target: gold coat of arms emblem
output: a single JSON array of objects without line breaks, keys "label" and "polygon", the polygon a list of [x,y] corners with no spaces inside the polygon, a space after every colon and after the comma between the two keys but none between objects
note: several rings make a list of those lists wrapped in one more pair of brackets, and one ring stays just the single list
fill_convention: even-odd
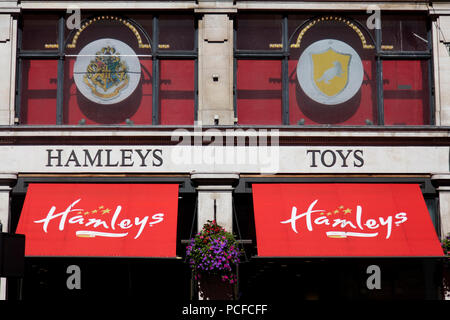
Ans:
[{"label": "gold coat of arms emblem", "polygon": [[297,77],[300,86],[306,95],[311,99],[318,103],[331,106],[338,105],[347,101],[353,97],[360,89],[363,80],[364,70],[361,59],[356,51],[345,42],[335,39],[324,39],[315,42],[308,46],[300,56],[297,66]]},{"label": "gold coat of arms emblem", "polygon": [[78,54],[75,62],[73,71],[75,83],[79,92],[85,97],[91,101],[98,104],[109,105],[118,103],[124,100],[133,94],[140,81],[141,75],[141,67],[139,59],[133,49],[124,42],[114,39],[105,38],[93,41],[80,50]]},{"label": "gold coat of arms emblem", "polygon": [[[95,58],[87,67],[86,73],[82,80],[91,88],[93,94],[101,98],[112,98],[118,95],[122,89],[128,85],[129,79],[127,72],[127,67],[125,62],[121,60],[119,51],[118,53],[114,47],[107,46],[102,48],[101,50],[97,52]],[[109,89],[113,89],[112,93]]]},{"label": "gold coat of arms emblem", "polygon": [[348,71],[351,55],[339,53],[330,48],[322,53],[314,54],[310,54],[313,62],[313,75],[314,83],[321,92],[330,97],[338,94],[344,90],[348,82]]}]

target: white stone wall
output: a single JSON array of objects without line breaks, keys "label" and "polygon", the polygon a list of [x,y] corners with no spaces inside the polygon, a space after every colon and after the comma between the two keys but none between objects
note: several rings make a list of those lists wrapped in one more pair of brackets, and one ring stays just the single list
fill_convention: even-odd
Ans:
[{"label": "white stone wall", "polygon": [[14,124],[14,113],[16,66],[16,45],[17,21],[13,18],[11,14],[5,13],[0,13],[0,70],[3,70],[0,74],[0,125],[10,125]]},{"label": "white stone wall", "polygon": [[[217,120],[220,125],[234,125],[233,94],[233,13],[252,9],[274,14],[274,10],[309,10],[313,15],[320,11],[358,10],[366,11],[369,3],[362,1],[357,3],[298,1],[277,2],[263,1],[207,1],[25,1],[14,1],[0,1],[0,126],[14,125],[16,61],[17,17],[22,9],[37,10],[65,9],[76,6],[82,9],[137,9],[141,10],[168,9],[188,10],[199,15],[198,46],[198,86],[199,92],[198,119],[205,125],[212,125]],[[450,231],[450,190],[448,146],[415,148],[372,146],[365,146],[366,165],[361,171],[359,167],[309,167],[298,161],[305,161],[305,148],[287,147],[280,149],[279,164],[282,172],[297,174],[338,174],[347,173],[355,174],[388,173],[393,176],[408,173],[418,173],[433,176],[438,185],[442,236]],[[436,125],[450,126],[450,52],[446,45],[450,45],[450,2],[429,3],[425,1],[421,3],[405,2],[391,3],[382,1],[376,4],[382,10],[415,10],[428,11],[433,20],[434,75],[436,103]],[[216,199],[218,221],[228,229],[232,229],[232,200],[233,181],[239,178],[238,173],[246,171],[239,171],[240,166],[226,166],[227,174],[220,173],[225,167],[211,166],[207,175],[192,174],[193,180],[202,181],[198,186],[198,227],[213,217],[213,204]],[[45,167],[45,147],[17,147],[1,146],[0,167],[6,170],[30,173],[59,171],[76,173],[78,169]],[[367,132],[335,132],[282,131],[279,135],[304,136],[324,135],[330,137],[368,135],[395,139],[398,135],[423,136],[429,133],[393,133],[388,130]],[[9,220],[9,186],[5,185],[0,191],[0,218],[3,224],[3,231],[7,231]],[[52,133],[41,131],[15,132],[2,131],[0,138],[7,140],[26,135],[45,137],[55,135],[74,135],[68,131]],[[159,172],[186,172],[208,168],[208,166],[190,168],[185,165],[168,163],[164,170],[156,168]],[[160,135],[164,133],[133,130],[114,134],[131,136]],[[0,284],[0,299],[4,298],[6,281],[2,280]],[[449,129],[444,127],[437,138],[449,137]],[[102,169],[97,170],[82,168],[86,173],[106,172]],[[78,136],[89,136],[99,134],[83,131]],[[101,134],[108,135],[109,131],[105,130]],[[315,149],[326,149],[327,145]]]},{"label": "white stone wall", "polygon": [[442,15],[437,17],[433,24],[434,46],[434,61],[436,97],[436,115],[437,125],[446,126],[450,126],[450,90],[447,89],[450,88],[450,16]]},{"label": "white stone wall", "polygon": [[[429,12],[433,20],[432,30],[433,42],[434,77],[435,89],[436,125],[441,126],[450,126],[450,2],[435,3],[429,8]],[[437,189],[439,193],[439,207],[441,230],[441,236],[444,237],[450,232],[450,181],[448,172],[448,168],[445,173],[433,175],[432,177],[437,185]]]},{"label": "white stone wall", "polygon": [[[3,228],[0,228],[0,232],[10,232],[9,228],[10,222],[10,192],[12,187],[15,183],[17,178],[17,174],[6,173],[8,174],[0,173],[0,222]],[[0,280],[0,300],[6,300],[6,293],[7,283],[6,278],[1,277]]]},{"label": "white stone wall", "polygon": [[204,125],[212,125],[216,122],[220,125],[229,125],[234,123],[233,95],[233,22],[226,13],[214,13],[205,12],[202,18],[199,22],[199,48],[199,95],[198,118]]},{"label": "white stone wall", "polygon": [[[235,123],[233,107],[233,24],[232,15],[239,11],[255,10],[271,13],[275,10],[308,10],[312,12],[348,10],[349,5],[341,2],[332,2],[276,1],[208,1],[117,1],[106,3],[102,1],[24,1],[19,2],[15,1],[0,1],[0,8],[0,100],[0,125],[14,125],[14,119],[17,18],[21,10],[61,10],[78,6],[81,10],[98,9],[138,9],[143,10],[166,9],[175,9],[188,10],[199,15],[198,33],[199,55],[198,85],[199,91],[198,120],[205,125],[211,125],[217,121],[220,125],[231,125]],[[448,172],[448,153],[445,148],[435,152],[436,156],[427,158],[417,153],[408,155],[408,148],[403,149],[405,154],[400,156],[398,148],[392,148],[392,153],[386,154],[387,148],[367,148],[364,169],[352,168],[308,167],[298,161],[304,161],[304,152],[297,148],[283,148],[279,156],[280,172],[293,173],[305,172],[312,173],[341,173],[342,169],[347,173],[396,173],[415,172],[425,173],[429,171]],[[433,36],[436,103],[436,125],[450,126],[450,59],[450,53],[446,46],[450,41],[450,2],[429,3],[399,2],[380,2],[371,3],[383,10],[413,10],[428,11],[433,19]],[[18,166],[26,157],[19,156],[19,160],[10,159],[3,167],[12,171],[20,171],[33,172],[37,164],[23,164],[27,168]],[[365,11],[368,7],[368,2],[352,2],[351,10]],[[203,167],[214,172],[229,168],[215,165]],[[161,169],[172,172],[178,172],[174,164]],[[242,172],[250,172],[248,168],[232,165],[230,169],[242,169]],[[46,132],[31,132],[25,134],[46,136]],[[286,134],[299,135],[307,135],[311,133],[299,132]],[[354,135],[358,132],[349,133],[341,132],[337,135]],[[190,167],[183,166],[178,171],[186,172]],[[381,131],[372,134],[386,136],[385,132]],[[392,159],[389,165],[382,159]],[[194,166],[191,170],[197,170],[202,167]],[[396,159],[404,162],[395,164]],[[130,134],[140,135],[139,131]],[[41,168],[39,172],[48,171]],[[330,131],[329,136],[336,134]],[[424,159],[421,166],[419,160]]]}]

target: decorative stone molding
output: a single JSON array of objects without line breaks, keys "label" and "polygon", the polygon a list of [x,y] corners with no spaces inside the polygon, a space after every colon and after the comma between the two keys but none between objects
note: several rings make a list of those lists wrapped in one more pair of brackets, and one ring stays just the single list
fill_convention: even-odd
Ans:
[{"label": "decorative stone molding", "polygon": [[436,188],[439,193],[439,209],[440,217],[441,233],[441,237],[443,237],[450,233],[450,173],[437,173],[431,175],[431,179],[432,183]]},{"label": "decorative stone molding", "polygon": [[199,187],[207,185],[213,185],[217,187],[222,186],[227,186],[236,185],[239,179],[239,173],[203,173],[195,171],[191,173],[191,178]]},{"label": "decorative stone molding", "polygon": [[17,173],[0,173],[0,223],[2,224],[2,228],[1,232],[9,232],[10,208],[10,192],[12,188],[17,182]]},{"label": "decorative stone molding", "polygon": [[439,189],[441,187],[449,187],[450,189],[450,173],[435,173],[431,175],[432,184]]},{"label": "decorative stone molding", "polygon": [[[10,218],[10,191],[17,181],[17,173],[0,173],[0,218],[1,228],[0,232],[9,232]],[[7,280],[6,278],[0,278],[0,300],[6,300]]]},{"label": "decorative stone molding", "polygon": [[233,218],[232,193],[239,179],[239,174],[235,173],[209,173],[191,172],[191,178],[198,191],[197,218],[197,227],[199,231],[208,220],[216,220],[218,224],[224,227],[227,231],[232,232]]}]

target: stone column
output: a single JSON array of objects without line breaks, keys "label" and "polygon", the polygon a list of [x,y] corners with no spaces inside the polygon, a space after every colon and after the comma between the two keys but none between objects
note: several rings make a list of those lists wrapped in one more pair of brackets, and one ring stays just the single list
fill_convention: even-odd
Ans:
[{"label": "stone column", "polygon": [[[432,183],[436,188],[439,194],[439,205],[440,225],[441,239],[445,237],[450,231],[450,173],[443,173],[439,174],[433,174],[431,177]],[[444,300],[450,300],[450,292],[444,292]]]},{"label": "stone column", "polygon": [[435,86],[435,109],[436,125],[448,126],[450,123],[450,94],[447,89],[450,84],[450,3],[437,2],[433,4],[429,12],[433,19],[432,29],[433,47],[434,78]]},{"label": "stone column", "polygon": [[445,237],[450,231],[450,173],[444,173],[440,174],[433,174],[431,177],[433,185],[436,187],[439,194],[439,205],[440,225],[441,237]]},{"label": "stone column", "polygon": [[[232,192],[239,179],[239,174],[235,173],[192,173],[191,178],[195,185],[198,191],[197,216],[197,227],[199,231],[207,221],[216,219],[218,224],[225,228],[226,231],[232,232],[233,220]],[[214,203],[216,207],[216,217],[214,217]]]},{"label": "stone column", "polygon": [[[191,178],[195,185],[198,191],[197,214],[197,228],[199,231],[208,220],[214,220],[228,232],[232,232],[233,222],[233,211],[232,192],[239,179],[239,174],[235,173],[191,173]],[[199,300],[227,300],[232,299],[234,289],[231,285],[226,284],[219,279],[214,278],[203,278],[197,282],[199,290],[198,294]]]},{"label": "stone column", "polygon": [[198,87],[199,91],[198,120],[204,125],[234,125],[233,90],[233,23],[228,14],[237,11],[232,8],[233,2],[224,0],[225,1],[205,1],[199,2],[199,7],[195,12],[203,15],[198,24],[198,70],[199,80]]},{"label": "stone column", "polygon": [[15,121],[15,94],[16,72],[16,52],[17,20],[10,14],[14,12],[19,12],[19,8],[13,8],[14,2],[12,1],[7,1],[0,4],[0,71],[0,125],[13,125]]},{"label": "stone column", "polygon": [[[10,232],[10,192],[17,179],[17,174],[5,173],[0,173],[0,221],[2,225],[2,232]],[[6,300],[7,278],[0,278],[0,300]]]}]

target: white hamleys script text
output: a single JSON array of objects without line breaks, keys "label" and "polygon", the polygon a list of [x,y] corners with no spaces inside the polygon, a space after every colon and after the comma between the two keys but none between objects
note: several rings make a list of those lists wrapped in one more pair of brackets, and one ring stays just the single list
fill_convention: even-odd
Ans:
[{"label": "white hamleys script text", "polygon": [[[390,238],[394,226],[397,227],[408,220],[406,212],[400,212],[394,215],[394,217],[391,215],[386,218],[382,217],[378,217],[378,219],[368,219],[364,220],[362,217],[362,206],[356,206],[356,216],[354,220],[343,219],[339,218],[331,219],[326,216],[320,216],[316,218],[311,217],[313,213],[320,213],[326,211],[320,209],[314,210],[314,206],[317,204],[318,200],[316,200],[311,203],[306,212],[297,215],[297,207],[293,206],[291,213],[291,218],[279,223],[286,224],[290,224],[293,231],[297,234],[297,220],[301,219],[305,220],[307,230],[312,232],[315,225],[325,225],[335,229],[325,232],[328,237],[342,238],[351,237],[374,237],[378,236],[378,229],[381,227],[385,227],[386,231],[386,239]],[[348,227],[359,232],[354,232],[336,231],[336,228],[344,229]]]},{"label": "white hamleys script text", "polygon": [[82,200],[78,199],[68,206],[64,212],[55,213],[56,207],[52,206],[47,215],[44,219],[34,221],[34,223],[42,223],[43,232],[47,233],[50,222],[56,219],[59,219],[59,224],[58,229],[62,232],[67,224],[78,224],[87,227],[91,227],[95,229],[101,227],[107,230],[107,232],[102,232],[90,230],[80,230],[75,232],[78,237],[94,237],[98,236],[105,237],[123,237],[127,236],[129,232],[122,232],[131,228],[138,229],[133,239],[138,239],[146,227],[151,227],[155,224],[162,222],[164,219],[164,213],[159,213],[153,214],[152,217],[146,216],[142,218],[136,216],[134,220],[126,218],[120,220],[119,216],[123,206],[118,205],[114,213],[110,219],[105,220],[97,218],[90,218],[88,219],[82,215],[78,214],[69,218],[67,217],[71,213],[79,213],[85,210],[73,208]]}]

